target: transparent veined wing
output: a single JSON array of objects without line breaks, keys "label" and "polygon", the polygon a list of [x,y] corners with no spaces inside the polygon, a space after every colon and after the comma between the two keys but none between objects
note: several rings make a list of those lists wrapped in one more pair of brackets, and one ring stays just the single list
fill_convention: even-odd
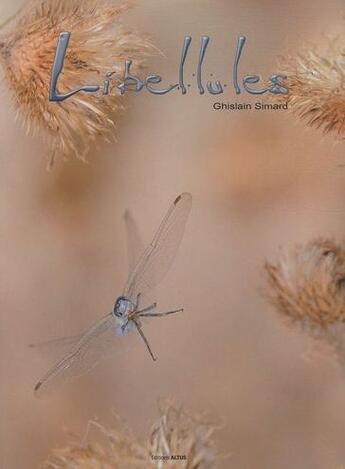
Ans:
[{"label": "transparent veined wing", "polygon": [[55,358],[58,354],[60,355],[69,349],[74,345],[81,339],[84,334],[79,334],[77,335],[71,336],[52,339],[50,340],[29,344],[28,347],[35,350],[39,351],[43,356],[55,355]]},{"label": "transparent veined wing", "polygon": [[53,389],[67,379],[77,377],[92,369],[104,356],[112,350],[114,345],[117,344],[119,337],[116,332],[116,320],[111,312],[92,326],[80,339],[61,360],[59,360],[35,386],[35,394],[40,395]]},{"label": "transparent veined wing", "polygon": [[177,197],[169,209],[151,243],[144,252],[136,266],[130,274],[124,291],[124,295],[135,303],[138,294],[144,294],[160,282],[169,269],[176,255],[179,246],[183,237],[186,223],[192,206],[192,196],[188,193],[184,193]]},{"label": "transparent veined wing", "polygon": [[133,271],[144,250],[144,246],[142,242],[137,224],[130,211],[126,210],[124,214],[124,218],[126,234],[127,246],[129,265],[129,272]]}]

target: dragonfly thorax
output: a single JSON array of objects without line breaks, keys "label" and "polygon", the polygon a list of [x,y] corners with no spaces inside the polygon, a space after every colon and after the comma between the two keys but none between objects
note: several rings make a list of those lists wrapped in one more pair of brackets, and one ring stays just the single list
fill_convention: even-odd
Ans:
[{"label": "dragonfly thorax", "polygon": [[113,314],[117,317],[121,318],[126,317],[135,310],[135,305],[133,305],[132,301],[125,297],[119,297],[116,301],[115,306],[114,304]]}]

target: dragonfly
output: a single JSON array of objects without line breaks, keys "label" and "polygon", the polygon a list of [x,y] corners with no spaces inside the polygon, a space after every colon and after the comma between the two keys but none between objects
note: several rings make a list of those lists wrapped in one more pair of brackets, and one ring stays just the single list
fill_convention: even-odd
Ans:
[{"label": "dragonfly", "polygon": [[[55,388],[57,383],[69,378],[77,377],[91,370],[116,343],[116,339],[124,336],[133,331],[137,331],[153,360],[157,359],[144,332],[141,319],[162,317],[182,312],[184,308],[163,312],[157,311],[157,303],[142,307],[141,302],[144,295],[159,284],[173,263],[184,234],[185,228],[192,206],[192,195],[186,192],[176,198],[163,219],[151,243],[144,251],[130,272],[122,294],[117,298],[112,311],[93,324],[85,333],[71,338],[74,343],[63,357],[39,380],[34,389],[35,394],[39,395],[50,389]],[[60,340],[68,343],[68,338]]]}]

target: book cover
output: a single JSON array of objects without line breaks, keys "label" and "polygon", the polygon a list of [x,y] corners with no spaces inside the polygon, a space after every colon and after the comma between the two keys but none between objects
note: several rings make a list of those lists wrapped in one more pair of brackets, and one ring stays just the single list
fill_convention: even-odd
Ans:
[{"label": "book cover", "polygon": [[344,224],[345,46],[343,1],[247,0],[138,0],[134,3],[111,0],[2,0],[0,7],[1,108],[0,113],[0,242],[1,246],[0,323],[0,469],[173,469],[340,469],[345,467],[345,451],[343,442],[345,381],[345,263]]}]

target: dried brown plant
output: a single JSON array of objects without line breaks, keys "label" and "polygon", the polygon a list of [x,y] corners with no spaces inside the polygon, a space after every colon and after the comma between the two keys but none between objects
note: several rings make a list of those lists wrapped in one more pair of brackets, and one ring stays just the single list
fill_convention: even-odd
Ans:
[{"label": "dried brown plant", "polygon": [[131,31],[127,31],[122,24],[122,15],[128,8],[127,4],[116,6],[112,0],[30,0],[26,7],[21,10],[3,31],[0,37],[0,60],[8,86],[13,96],[17,114],[24,122],[28,133],[34,134],[42,131],[47,135],[53,161],[55,155],[61,155],[66,158],[73,156],[84,160],[92,145],[100,139],[110,140],[114,138],[114,129],[119,112],[124,106],[124,97],[111,92],[116,84],[116,78],[111,83],[109,95],[104,96],[101,89],[97,94],[80,93],[62,102],[49,102],[48,97],[52,66],[59,34],[64,31],[71,32],[71,37],[63,71],[59,80],[59,91],[63,93],[76,89],[79,85],[102,84],[107,73],[116,72],[114,76],[118,79],[123,75],[125,59],[133,60],[132,71],[135,75],[140,70],[146,57],[154,52],[155,48],[148,40]]},{"label": "dried brown plant", "polygon": [[341,139],[345,138],[345,46],[339,39],[326,39],[322,47],[307,47],[298,56],[281,59],[281,68],[287,77],[285,82],[290,91],[283,99],[287,101],[289,109],[296,115],[304,120],[309,126],[321,129],[325,133],[331,133],[336,137]]},{"label": "dried brown plant", "polygon": [[[60,469],[64,468],[83,469],[147,469],[155,467],[159,469],[163,468],[170,469],[178,467],[182,469],[208,469],[215,468],[218,457],[213,437],[216,427],[198,417],[192,417],[171,403],[163,406],[160,410],[160,417],[152,427],[147,441],[141,442],[124,425],[118,418],[113,428],[108,429],[95,422],[89,423],[88,435],[92,426],[97,427],[105,438],[103,443],[86,443],[90,436],[86,435],[82,444],[76,443],[54,451],[52,456],[40,468],[45,469]],[[180,455],[181,459],[177,459]]]},{"label": "dried brown plant", "polygon": [[278,261],[274,264],[266,262],[265,267],[267,278],[267,284],[265,292],[270,301],[289,324],[296,325],[309,333],[311,337],[330,346],[336,353],[341,362],[345,365],[345,243],[341,244],[329,239],[315,239],[304,245],[298,245],[282,253]]}]

